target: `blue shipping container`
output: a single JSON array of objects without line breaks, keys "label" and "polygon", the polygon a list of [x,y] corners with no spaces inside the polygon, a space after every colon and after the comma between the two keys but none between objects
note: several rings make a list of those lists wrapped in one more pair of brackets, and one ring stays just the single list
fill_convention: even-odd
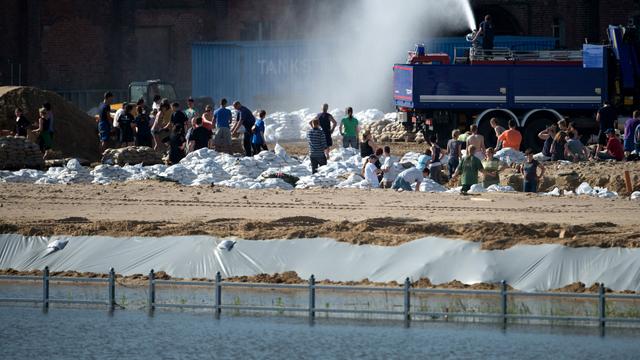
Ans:
[{"label": "blue shipping container", "polygon": [[192,47],[192,91],[195,96],[209,96],[217,100],[225,96],[229,101],[238,100],[251,108],[286,109],[290,110],[310,105],[303,103],[307,92],[314,87],[313,79],[321,78],[316,74],[331,70],[331,59],[328,53],[321,57],[323,43],[309,42],[283,41],[285,42],[248,42],[226,43],[195,43]]},{"label": "blue shipping container", "polygon": [[[315,41],[264,41],[262,42],[201,42],[192,44],[192,95],[197,96],[211,96],[217,103],[220,98],[225,97],[230,101],[239,100],[252,109],[263,108],[274,110],[292,110],[315,105],[309,103],[309,94],[316,89],[326,89],[331,87],[317,82],[336,77],[336,67],[333,62],[332,43]],[[497,47],[508,47],[518,50],[540,50],[553,48],[555,39],[551,38],[507,36],[497,36],[495,43]],[[468,47],[469,43],[463,38],[438,38],[424,42],[429,53],[443,52],[448,54],[453,58],[454,47]],[[392,88],[380,90],[390,92]],[[389,70],[394,65],[390,63]]]}]

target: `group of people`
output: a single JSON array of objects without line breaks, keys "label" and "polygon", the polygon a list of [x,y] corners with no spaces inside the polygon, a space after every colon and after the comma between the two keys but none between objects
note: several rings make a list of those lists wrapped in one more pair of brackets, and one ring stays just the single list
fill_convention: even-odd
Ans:
[{"label": "group of people", "polygon": [[151,147],[159,151],[168,148],[169,163],[176,164],[190,152],[206,148],[211,148],[223,152],[229,152],[232,144],[232,136],[236,136],[242,129],[244,133],[243,146],[247,157],[268,149],[264,138],[266,110],[258,111],[258,120],[251,111],[237,101],[232,104],[237,113],[237,121],[233,124],[233,115],[231,110],[227,108],[228,103],[227,99],[221,99],[219,107],[214,111],[212,106],[207,105],[201,115],[195,107],[195,101],[191,97],[187,101],[187,108],[183,110],[180,103],[176,102],[171,103],[166,99],[155,96],[150,108],[146,106],[142,97],[135,105],[125,103],[111,117],[111,107],[114,97],[111,92],[106,92],[98,110],[97,123],[99,138],[103,151],[111,147],[122,147],[134,145]]},{"label": "group of people", "polygon": [[[477,125],[471,125],[468,132],[454,130],[444,149],[440,148],[437,137],[433,134],[427,138],[427,149],[417,160],[417,166],[399,166],[392,160],[390,147],[379,147],[369,130],[361,132],[359,121],[353,116],[353,109],[349,106],[345,111],[345,117],[338,123],[328,110],[328,104],[323,104],[321,112],[310,121],[307,136],[312,173],[316,173],[318,168],[327,164],[335,130],[339,130],[343,147],[358,149],[364,161],[361,174],[373,187],[391,188],[397,190],[418,190],[425,176],[438,183],[444,183],[443,168],[448,168],[448,180],[459,180],[464,194],[475,184],[479,183],[479,174],[483,174],[482,185],[486,188],[500,183],[499,173],[507,166],[494,157],[497,150],[509,148],[520,150],[523,138],[514,120],[509,121],[507,130],[494,118],[489,121],[497,139],[496,148],[486,147],[484,136],[479,134]],[[201,115],[195,107],[193,99],[189,98],[185,109],[177,102],[172,103],[155,95],[149,108],[142,97],[136,104],[125,103],[111,116],[111,107],[114,97],[111,92],[106,92],[99,108],[97,119],[97,126],[102,149],[132,145],[152,147],[157,150],[168,148],[169,161],[175,164],[190,152],[205,148],[229,153],[233,136],[243,133],[242,145],[246,156],[252,156],[268,149],[265,138],[265,109],[254,113],[237,101],[232,104],[236,114],[236,122],[226,99],[221,99],[217,110],[208,104]],[[632,117],[624,123],[623,143],[616,134],[617,116],[612,106],[606,102],[596,115],[599,131],[597,148],[593,152],[582,142],[576,124],[562,120],[546,128],[537,135],[543,141],[542,152],[535,154],[530,148],[525,152],[526,160],[517,170],[523,175],[525,192],[535,192],[545,171],[543,161],[623,160],[640,154],[640,110],[634,112]],[[51,104],[45,103],[40,110],[37,126],[32,126],[20,108],[15,109],[16,125],[15,132],[16,136],[26,136],[30,130],[38,136],[39,145],[46,158],[52,146],[54,130]]]},{"label": "group of people", "polygon": [[[486,188],[500,183],[499,173],[507,166],[494,156],[498,150],[509,148],[520,151],[523,137],[515,120],[508,121],[508,130],[500,126],[496,118],[490,119],[490,124],[494,131],[497,139],[497,147],[486,147],[484,136],[479,134],[477,125],[471,125],[468,132],[462,133],[457,129],[453,131],[445,149],[440,149],[436,135],[431,135],[427,140],[427,149],[418,159],[417,166],[394,172],[389,147],[382,148],[378,146],[369,131],[363,131],[359,140],[360,128],[351,108],[346,110],[347,117],[338,125],[325,104],[322,111],[311,121],[307,137],[309,144],[312,172],[316,173],[319,167],[327,164],[328,152],[332,145],[332,134],[338,126],[343,139],[343,146],[359,148],[361,156],[364,160],[361,174],[373,188],[380,187],[407,190],[418,190],[425,176],[438,183],[444,183],[442,171],[445,165],[448,169],[448,179],[459,180],[465,195],[473,185],[479,183],[479,174],[483,175],[482,185]],[[545,172],[544,161],[550,161],[623,160],[627,157],[640,154],[640,111],[635,111],[632,118],[626,121],[624,135],[624,147],[615,130],[617,118],[610,104],[606,103],[598,112],[596,119],[600,129],[597,148],[593,152],[583,143],[575,123],[562,120],[549,126],[537,135],[543,142],[542,152],[536,154],[532,149],[525,150],[525,162],[516,168],[523,177],[523,188],[525,192],[537,192],[539,183]],[[466,149],[464,158],[462,149]]]},{"label": "group of people", "polygon": [[624,127],[623,142],[618,137],[615,130],[617,118],[612,107],[608,103],[599,110],[596,120],[599,126],[599,131],[596,149],[592,151],[583,143],[574,123],[568,123],[564,120],[549,126],[537,135],[544,142],[542,151],[534,157],[540,161],[558,161],[562,160],[576,162],[591,160],[609,160],[622,161],[626,158],[631,159],[630,155],[640,153],[640,111],[634,111],[633,116],[627,120]]},{"label": "group of people", "polygon": [[44,158],[47,159],[53,146],[54,126],[54,117],[51,104],[47,102],[39,108],[37,125],[31,123],[25,115],[23,109],[19,107],[15,108],[14,113],[16,119],[15,122],[15,128],[14,135],[21,137],[27,137],[30,131],[36,135],[38,144]]}]

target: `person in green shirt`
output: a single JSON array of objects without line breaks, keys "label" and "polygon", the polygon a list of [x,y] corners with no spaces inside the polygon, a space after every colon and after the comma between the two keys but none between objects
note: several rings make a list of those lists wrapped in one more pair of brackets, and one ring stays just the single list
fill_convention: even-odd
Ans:
[{"label": "person in green shirt", "polygon": [[458,176],[461,176],[461,183],[462,187],[461,194],[466,196],[469,190],[470,190],[471,186],[478,183],[478,172],[485,174],[483,166],[481,162],[477,157],[473,155],[476,151],[476,147],[474,145],[470,145],[467,150],[466,155],[462,158],[458,167],[454,175],[454,179],[458,178]]},{"label": "person in green shirt", "polygon": [[340,125],[340,133],[343,138],[343,147],[346,148],[350,147],[358,150],[358,138],[357,134],[359,133],[359,123],[357,119],[353,117],[353,110],[350,106],[346,109],[347,117],[343,118]]},{"label": "person in green shirt", "polygon": [[184,110],[185,115],[186,115],[188,120],[189,125],[198,115],[197,111],[194,107],[195,103],[194,99],[190,97],[187,101],[187,109]]},{"label": "person in green shirt", "polygon": [[494,157],[495,152],[493,148],[488,148],[485,153],[486,157],[482,164],[485,172],[484,173],[483,182],[482,184],[485,189],[492,185],[496,185],[500,183],[499,172],[504,168],[504,164],[498,159]]}]

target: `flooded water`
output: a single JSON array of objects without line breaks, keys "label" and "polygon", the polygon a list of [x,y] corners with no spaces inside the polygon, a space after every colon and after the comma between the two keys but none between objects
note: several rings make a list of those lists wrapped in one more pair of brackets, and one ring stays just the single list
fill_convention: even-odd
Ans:
[{"label": "flooded water", "polygon": [[323,359],[347,358],[378,359],[405,358],[475,358],[532,359],[545,358],[564,359],[585,357],[615,359],[637,358],[640,348],[637,330],[610,330],[604,338],[598,335],[597,329],[566,327],[530,327],[512,326],[505,331],[494,325],[439,323],[416,323],[407,329],[397,322],[318,319],[313,326],[306,319],[289,317],[223,316],[217,321],[210,313],[158,311],[152,317],[141,311],[117,311],[110,316],[106,311],[93,309],[55,308],[45,314],[37,308],[1,306],[0,311],[0,347],[3,359],[74,359],[208,358],[233,359],[270,358]]}]

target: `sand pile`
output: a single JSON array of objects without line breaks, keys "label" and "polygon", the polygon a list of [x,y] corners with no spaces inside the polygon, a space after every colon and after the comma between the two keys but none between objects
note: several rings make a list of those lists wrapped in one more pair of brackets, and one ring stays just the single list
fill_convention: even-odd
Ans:
[{"label": "sand pile", "polygon": [[[31,87],[0,87],[0,129],[15,130],[14,108],[19,107],[24,108],[26,116],[32,124],[37,125],[38,109],[46,102],[51,103],[54,116],[54,135],[53,148],[62,152],[64,156],[80,157],[92,160],[97,159],[99,154],[96,124],[94,119],[64,99],[56,93]],[[36,140],[35,135],[31,134],[29,136],[32,141]]]},{"label": "sand pile", "polygon": [[2,137],[0,140],[0,170],[38,169],[43,169],[45,164],[42,155],[38,146],[26,139],[21,137]]},{"label": "sand pile", "polygon": [[147,166],[150,165],[163,164],[162,154],[148,147],[143,147],[131,146],[118,149],[108,149],[103,153],[102,162],[104,164],[124,166],[128,164],[133,165],[142,164]]},{"label": "sand pile", "polygon": [[[624,171],[629,171],[632,188],[632,191],[640,191],[640,162],[623,162],[602,161],[598,162],[585,162],[579,163],[557,162],[545,162],[544,165],[546,169],[545,175],[540,184],[538,190],[541,192],[548,192],[553,191],[556,187],[560,190],[576,192],[583,183],[587,183],[593,189],[605,189],[623,196],[629,196],[632,194],[627,191],[624,176]],[[522,175],[518,174],[515,168],[510,168],[505,170],[501,174],[501,183],[512,187],[517,191],[522,191]],[[589,193],[588,191],[582,194]]]}]

